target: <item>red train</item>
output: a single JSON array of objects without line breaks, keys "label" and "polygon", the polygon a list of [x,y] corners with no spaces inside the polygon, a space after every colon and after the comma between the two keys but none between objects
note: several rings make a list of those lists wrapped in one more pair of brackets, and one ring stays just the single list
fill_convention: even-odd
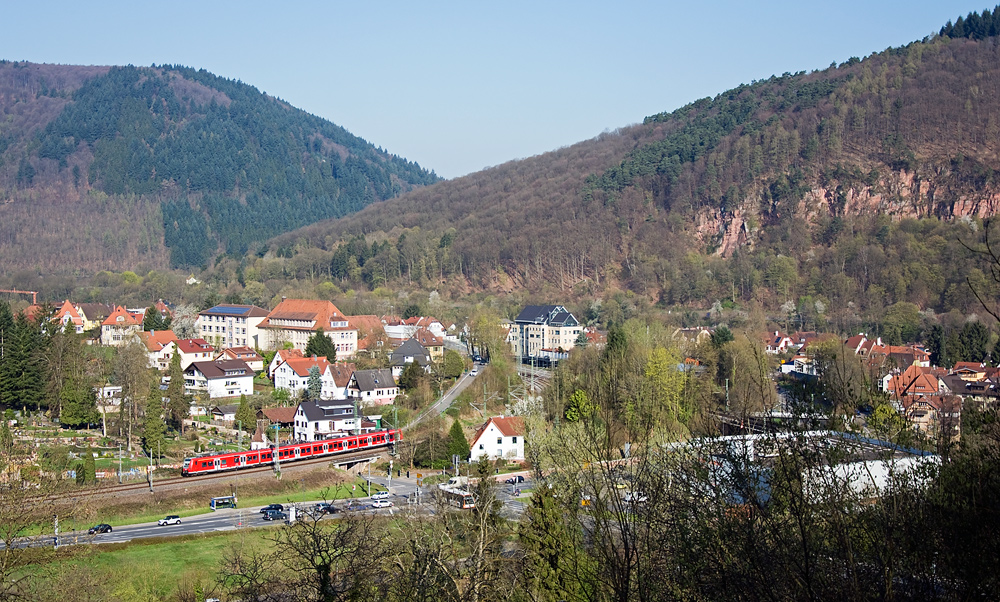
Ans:
[{"label": "red train", "polygon": [[[390,446],[402,439],[401,431],[393,429],[333,439],[279,446],[277,461],[281,463],[316,457],[345,453],[363,449]],[[185,458],[182,467],[182,476],[217,472],[267,464],[272,464],[275,460],[275,448]]]}]

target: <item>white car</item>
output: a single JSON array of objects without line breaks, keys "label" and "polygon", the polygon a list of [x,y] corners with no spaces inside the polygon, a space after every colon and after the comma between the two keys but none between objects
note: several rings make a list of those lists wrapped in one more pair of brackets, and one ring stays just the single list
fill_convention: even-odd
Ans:
[{"label": "white car", "polygon": [[389,493],[385,491],[377,492],[371,495],[369,499],[376,500],[385,500],[390,497]]},{"label": "white car", "polygon": [[163,526],[177,524],[181,524],[181,520],[179,516],[175,515],[169,515],[162,519],[157,522],[158,526]]},{"label": "white car", "polygon": [[478,368],[473,368],[469,373],[471,377],[476,377],[478,374]]},{"label": "white car", "polygon": [[372,508],[386,508],[394,506],[393,502],[386,500],[376,500],[371,503]]}]

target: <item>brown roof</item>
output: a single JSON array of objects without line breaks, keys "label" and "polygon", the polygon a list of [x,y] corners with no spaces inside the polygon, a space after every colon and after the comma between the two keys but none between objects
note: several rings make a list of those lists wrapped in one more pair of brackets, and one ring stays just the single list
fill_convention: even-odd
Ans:
[{"label": "brown roof", "polygon": [[351,379],[351,375],[356,371],[356,363],[351,363],[338,362],[330,366],[331,374],[337,387],[346,387]]},{"label": "brown roof", "polygon": [[223,355],[235,359],[251,360],[251,361],[264,359],[253,349],[245,346],[240,346],[238,347],[233,347],[223,350],[220,356]]},{"label": "brown roof", "polygon": [[[313,330],[322,328],[326,331],[339,329],[343,328],[331,326],[333,322],[347,321],[347,319],[334,304],[328,301],[295,299],[285,299],[276,306],[261,323],[259,327],[288,328],[299,328]],[[282,319],[314,322],[311,327],[300,327],[272,324],[270,320],[280,320]]]},{"label": "brown roof", "polygon": [[297,409],[296,407],[277,407],[275,408],[266,408],[262,410],[263,413],[268,420],[273,423],[292,423]]},{"label": "brown roof", "polygon": [[105,304],[99,303],[81,303],[79,306],[79,310],[87,320],[92,321],[102,320],[111,314],[113,308]]},{"label": "brown roof", "polygon": [[193,362],[186,372],[199,371],[209,380],[228,377],[239,376],[253,376],[254,372],[246,363],[241,360],[229,360],[225,361],[219,361]]},{"label": "brown roof", "polygon": [[425,347],[439,347],[443,346],[443,339],[434,335],[434,334],[425,328],[419,328],[412,338]]},{"label": "brown roof", "polygon": [[199,338],[197,339],[187,339],[177,340],[175,343],[179,351],[183,353],[192,353],[210,351],[215,350],[206,340]]},{"label": "brown roof", "polygon": [[477,430],[472,441],[476,441],[488,427],[491,423],[495,424],[503,436],[522,436],[525,430],[522,417],[512,416],[510,417],[492,417]]}]

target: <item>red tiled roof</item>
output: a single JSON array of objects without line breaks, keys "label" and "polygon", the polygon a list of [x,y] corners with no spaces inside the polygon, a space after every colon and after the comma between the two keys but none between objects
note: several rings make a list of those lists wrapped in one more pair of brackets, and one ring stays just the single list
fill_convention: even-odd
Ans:
[{"label": "red tiled roof", "polygon": [[517,416],[509,417],[492,417],[477,430],[473,439],[475,442],[484,433],[491,423],[497,426],[503,436],[522,436],[524,432],[524,424],[522,418]]},{"label": "red tiled roof", "polygon": [[171,330],[162,330],[158,331],[138,332],[140,338],[148,350],[154,352],[162,350],[169,343],[177,341],[175,333]]},{"label": "red tiled roof", "polygon": [[338,362],[330,366],[331,374],[337,387],[346,387],[350,381],[352,375],[356,370],[356,363],[351,363]]},{"label": "red tiled roof", "polygon": [[385,333],[382,321],[376,315],[360,315],[348,317],[349,325],[358,331],[358,350],[368,350],[375,342],[380,334],[384,337]]},{"label": "red tiled roof", "polygon": [[57,312],[54,317],[55,320],[62,322],[66,316],[69,316],[70,320],[74,325],[81,326],[83,325],[83,319],[73,305],[69,300],[65,300],[61,307]]},{"label": "red tiled roof", "polygon": [[208,342],[203,339],[197,338],[199,339],[187,339],[177,340],[175,343],[178,349],[181,353],[195,353],[215,350]]},{"label": "red tiled roof", "polygon": [[412,338],[417,340],[422,345],[425,347],[438,347],[443,346],[443,340],[439,337],[436,336],[431,332],[425,328],[419,328]]},{"label": "red tiled roof", "polygon": [[308,376],[310,369],[314,366],[318,367],[321,374],[325,373],[330,364],[326,357],[310,357],[308,358],[294,358],[286,360],[285,364],[290,368],[298,375],[304,377]]},{"label": "red tiled roof", "polygon": [[141,321],[137,321],[123,306],[117,306],[108,317],[102,322],[102,326],[137,326],[141,324]]},{"label": "red tiled roof", "polygon": [[[346,321],[347,319],[334,304],[328,301],[295,299],[285,299],[276,306],[261,323],[259,327],[286,328],[316,330],[322,328],[326,331],[341,329],[343,328],[330,325],[334,322]],[[281,320],[281,319],[313,322],[312,327],[300,327],[271,324],[271,320]]]},{"label": "red tiled roof", "polygon": [[220,355],[224,355],[234,359],[253,360],[262,360],[263,358],[252,348],[244,346],[225,348]]}]

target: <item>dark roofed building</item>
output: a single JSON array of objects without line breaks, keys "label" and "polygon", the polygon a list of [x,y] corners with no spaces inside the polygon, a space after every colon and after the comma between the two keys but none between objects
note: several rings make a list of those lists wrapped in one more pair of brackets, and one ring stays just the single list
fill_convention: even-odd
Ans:
[{"label": "dark roofed building", "polygon": [[375,369],[373,370],[358,370],[353,373],[347,388],[348,399],[358,399],[363,405],[383,405],[392,404],[399,391],[398,386],[395,381],[391,369]]},{"label": "dark roofed building", "polygon": [[242,360],[213,361],[193,362],[184,372],[185,382],[185,388],[190,392],[206,392],[210,398],[235,397],[243,394],[248,395],[253,394],[253,379],[256,373]]},{"label": "dark roofed building", "polygon": [[390,363],[393,376],[398,378],[409,363],[416,363],[424,368],[426,372],[430,373],[432,364],[431,356],[428,350],[414,339],[409,339],[400,345],[397,349],[393,351],[390,357]]},{"label": "dark roofed building", "polygon": [[293,435],[296,440],[303,441],[318,441],[343,437],[354,434],[358,427],[365,433],[377,428],[374,422],[364,420],[362,416],[355,414],[356,410],[354,401],[336,401],[310,400],[301,402],[295,410],[293,421]]},{"label": "dark roofed building", "polygon": [[531,305],[525,307],[516,318],[512,327],[513,352],[520,357],[538,357],[543,355],[543,350],[567,352],[572,349],[582,330],[582,326],[563,305]]}]

